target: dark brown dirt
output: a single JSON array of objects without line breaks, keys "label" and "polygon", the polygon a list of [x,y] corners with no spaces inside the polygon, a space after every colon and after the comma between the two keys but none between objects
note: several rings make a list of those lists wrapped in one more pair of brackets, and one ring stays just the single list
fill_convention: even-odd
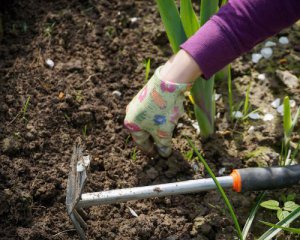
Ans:
[{"label": "dark brown dirt", "polygon": [[[200,141],[186,115],[181,121],[184,126],[176,129],[174,142],[175,154],[168,159],[149,158],[139,151],[135,153],[134,146],[123,126],[126,106],[134,95],[144,84],[144,60],[150,58],[152,71],[167,60],[171,53],[154,1],[82,1],[78,0],[62,1],[29,1],[13,0],[1,2],[0,11],[2,17],[4,33],[0,45],[0,224],[0,239],[77,239],[77,235],[67,215],[65,207],[65,193],[72,148],[77,137],[81,137],[85,144],[85,150],[93,157],[86,192],[170,182],[207,177],[202,165],[196,164],[195,159],[188,160],[184,157],[190,149],[183,135],[193,139],[216,174],[224,166],[226,175],[234,168],[277,164],[282,134],[282,123],[278,116],[274,122],[248,121],[232,125],[227,118],[227,90],[226,81],[217,81],[217,92],[222,94],[222,99],[217,102],[218,115],[215,133],[210,139]],[[90,208],[87,233],[88,239],[163,239],[168,240],[235,239],[235,230],[218,192],[213,191],[189,195],[137,201]],[[250,80],[255,80],[258,73],[266,72],[268,80],[253,83],[250,100],[253,107],[270,108],[270,102],[275,98],[289,94],[299,105],[300,101],[299,89],[288,89],[275,77],[274,68],[287,69],[299,77],[299,26],[294,26],[281,34],[289,35],[292,43],[278,51],[272,60],[264,60],[256,66],[249,64],[250,54],[243,56],[234,63],[233,70],[235,81],[235,101],[241,101]],[[255,193],[236,194],[229,190],[228,194],[234,205],[242,226],[245,222],[256,197]],[[299,188],[295,188],[269,193],[268,198],[274,198],[289,192],[296,192],[299,196]],[[261,211],[257,218],[276,221],[276,217],[273,213]],[[249,240],[267,228],[256,222]],[[44,61],[49,58],[56,64],[53,69],[46,66]],[[257,126],[255,135],[246,132],[251,124]],[[249,157],[249,153],[263,147],[259,155]],[[132,208],[139,216],[133,217],[128,208]],[[281,235],[285,239],[296,239],[295,236]],[[297,133],[292,137],[296,142],[299,137]],[[120,90],[121,97],[112,93]],[[134,17],[138,18],[136,22],[132,21]]]}]

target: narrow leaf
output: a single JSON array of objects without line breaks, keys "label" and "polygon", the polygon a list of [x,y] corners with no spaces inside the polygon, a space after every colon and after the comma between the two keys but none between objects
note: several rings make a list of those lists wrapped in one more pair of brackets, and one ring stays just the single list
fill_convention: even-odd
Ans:
[{"label": "narrow leaf", "polygon": [[300,228],[292,228],[284,227],[276,224],[268,223],[270,222],[260,221],[262,223],[273,228],[281,229],[292,233],[300,234]]},{"label": "narrow leaf", "polygon": [[257,211],[259,208],[260,204],[264,197],[266,193],[265,191],[259,194],[258,199],[256,203],[252,209],[248,218],[244,226],[242,233],[243,235],[243,239],[246,239],[247,236],[254,219]]},{"label": "narrow leaf", "polygon": [[284,133],[286,141],[285,143],[287,143],[287,139],[289,138],[289,135],[292,124],[291,116],[290,103],[289,98],[287,95],[284,99],[284,113],[283,117]]},{"label": "narrow leaf", "polygon": [[208,21],[211,16],[216,13],[218,9],[218,5],[219,1],[217,0],[201,0],[200,13],[200,26],[204,25],[205,22]]},{"label": "narrow leaf", "polygon": [[[281,221],[279,221],[276,225],[281,227],[285,227],[287,226],[300,216],[300,207],[298,208],[289,214],[286,218]],[[271,227],[273,228],[271,228],[262,235],[258,240],[270,240],[279,233],[282,229],[274,226]]]},{"label": "narrow leaf", "polygon": [[192,5],[191,0],[181,0],[180,3],[180,15],[183,26],[183,27],[188,38],[194,34],[199,28],[200,26],[198,22],[197,17],[193,9]]},{"label": "narrow leaf", "polygon": [[174,53],[178,52],[180,48],[180,44],[184,42],[187,39],[184,31],[178,11],[174,0],[156,0],[163,23],[166,30],[167,35],[172,49]]},{"label": "narrow leaf", "polygon": [[199,162],[200,160],[209,174],[213,179],[214,183],[216,184],[217,188],[223,199],[228,209],[233,221],[238,234],[239,239],[243,240],[243,238],[241,230],[236,216],[233,208],[225,192],[215,176],[213,172],[207,163],[201,155],[198,150],[195,146],[191,141],[191,140],[187,138],[187,140],[189,144],[197,155]]},{"label": "narrow leaf", "polygon": [[247,114],[249,110],[249,99],[251,84],[251,82],[250,82],[247,88],[247,91],[246,92],[244,105],[243,112],[244,115],[248,115]]}]

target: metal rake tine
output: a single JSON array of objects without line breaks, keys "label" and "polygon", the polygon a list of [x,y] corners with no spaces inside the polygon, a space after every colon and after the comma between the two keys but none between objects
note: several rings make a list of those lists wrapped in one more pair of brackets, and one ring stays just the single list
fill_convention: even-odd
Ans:
[{"label": "metal rake tine", "polygon": [[76,229],[76,230],[79,235],[81,240],[86,240],[85,232],[84,231],[77,219],[74,213],[72,213],[74,212],[70,213],[70,215],[69,215],[71,220],[73,224]]},{"label": "metal rake tine", "polygon": [[89,219],[88,218],[88,215],[86,211],[85,210],[81,208],[77,208],[77,213],[85,220]]},{"label": "metal rake tine", "polygon": [[76,211],[74,208],[73,213],[76,218],[76,219],[79,223],[82,228],[85,229],[87,228],[87,225],[81,216],[77,211],[77,209]]}]

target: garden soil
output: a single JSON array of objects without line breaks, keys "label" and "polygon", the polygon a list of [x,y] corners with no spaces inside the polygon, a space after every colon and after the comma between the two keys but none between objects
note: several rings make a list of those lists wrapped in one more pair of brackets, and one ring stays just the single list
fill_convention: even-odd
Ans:
[{"label": "garden soil", "polygon": [[[151,158],[136,149],[128,133],[123,126],[126,105],[145,83],[144,61],[151,58],[151,73],[172,54],[154,1],[98,1],[94,0],[86,1],[75,0],[33,1],[10,0],[1,2],[0,9],[3,29],[0,33],[0,227],[0,239],[79,239],[66,213],[65,201],[69,164],[76,138],[80,137],[85,145],[85,152],[93,156],[85,192],[89,192],[154,184],[209,177],[201,164],[197,163],[195,156],[187,154],[190,150],[185,135],[193,140],[215,173],[220,176],[228,174],[235,168],[278,165],[282,136],[282,117],[269,105],[273,100],[288,95],[300,105],[299,87],[289,88],[274,70],[286,71],[299,77],[300,40],[299,25],[295,25],[271,39],[277,43],[272,57],[253,65],[250,52],[233,62],[232,72],[234,80],[234,100],[237,104],[244,99],[245,91],[251,81],[250,101],[252,109],[260,108],[261,114],[271,112],[275,117],[272,121],[248,120],[231,123],[228,117],[227,92],[227,80],[216,80],[216,92],[223,95],[217,101],[216,133],[208,139],[200,139],[192,125],[193,111],[187,98],[186,113],[174,133],[174,154],[167,159],[157,157]],[[222,200],[216,190],[194,194],[142,200],[87,208],[89,214],[87,234],[88,239],[110,240],[149,239],[181,240],[236,239],[236,232]],[[237,194],[228,189],[227,194],[233,204],[242,227],[243,226],[258,193]],[[248,239],[263,233],[267,228],[257,220],[277,221],[275,212],[260,209]],[[297,193],[296,202],[299,202],[299,186],[267,193],[266,199],[279,199],[282,194]],[[278,45],[278,36],[289,36],[290,44]],[[298,239],[295,235],[282,234],[276,239]],[[292,137],[293,142],[299,142],[299,125]],[[50,58],[54,63],[53,69],[44,62]],[[257,52],[261,50],[261,45],[252,50]],[[130,208],[136,212],[137,217],[131,213]],[[254,125],[254,132],[247,130]],[[259,77],[263,72],[266,78]]]}]

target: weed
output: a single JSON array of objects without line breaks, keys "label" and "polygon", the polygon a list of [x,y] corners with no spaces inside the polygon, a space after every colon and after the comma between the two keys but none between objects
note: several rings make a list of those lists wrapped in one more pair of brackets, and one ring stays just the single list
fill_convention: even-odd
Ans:
[{"label": "weed", "polygon": [[137,149],[138,148],[134,147],[132,152],[131,155],[131,159],[132,161],[136,161],[137,157]]},{"label": "weed", "polygon": [[147,82],[149,78],[150,68],[151,61],[149,58],[146,62],[146,60],[144,61],[145,73],[145,84]]},{"label": "weed", "polygon": [[83,130],[82,128],[82,133],[85,138],[87,137],[87,125],[84,125]]},{"label": "weed", "polygon": [[55,22],[53,23],[47,23],[46,27],[45,28],[44,33],[47,37],[51,37],[53,33],[54,28],[56,23]]}]

